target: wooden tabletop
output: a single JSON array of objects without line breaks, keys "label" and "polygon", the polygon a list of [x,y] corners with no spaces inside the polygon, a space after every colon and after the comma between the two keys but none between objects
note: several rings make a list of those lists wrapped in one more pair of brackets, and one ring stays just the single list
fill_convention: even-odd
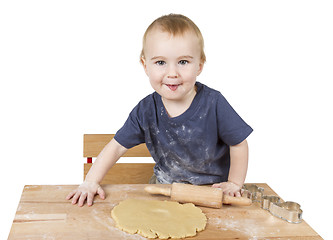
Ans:
[{"label": "wooden tabletop", "polygon": [[[102,200],[96,197],[94,205],[90,207],[86,206],[80,207],[76,205],[72,205],[70,201],[65,200],[66,195],[77,186],[71,185],[25,185],[21,198],[12,226],[8,239],[65,239],[97,239],[101,240],[106,239],[146,239],[138,235],[132,235],[124,232],[115,227],[115,223],[110,214],[113,207],[123,200],[129,198],[168,200],[168,197],[150,195],[143,190],[146,184],[119,184],[115,185],[103,185],[104,189],[107,195],[106,199]],[[303,223],[295,224],[289,223],[273,216],[267,211],[260,208],[259,203],[255,203],[251,206],[247,207],[224,206],[220,209],[200,207],[206,215],[208,219],[206,229],[190,239],[267,239],[322,239],[303,219]],[[256,184],[264,188],[266,195],[278,195],[266,184]]]}]

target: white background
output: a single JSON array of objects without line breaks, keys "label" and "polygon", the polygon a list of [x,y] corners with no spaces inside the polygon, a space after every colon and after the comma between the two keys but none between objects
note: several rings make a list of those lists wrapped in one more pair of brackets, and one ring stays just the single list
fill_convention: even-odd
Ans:
[{"label": "white background", "polygon": [[155,18],[168,13],[182,13],[191,18],[200,28],[205,38],[207,62],[199,81],[222,92],[239,114],[253,127],[254,131],[248,139],[250,150],[250,159],[247,182],[267,182],[283,199],[300,203],[304,212],[303,218],[325,239],[333,239],[332,229],[328,219],[333,215],[331,204],[332,194],[331,186],[332,180],[332,117],[333,44],[333,7],[330,1],[210,1],[163,1],[0,1],[0,8],[0,146],[1,170],[0,239],[7,239],[24,184],[79,184],[83,178],[82,142],[84,133],[115,133],[121,126],[136,103],[152,91],[148,80],[139,62],[142,35],[147,27]]}]

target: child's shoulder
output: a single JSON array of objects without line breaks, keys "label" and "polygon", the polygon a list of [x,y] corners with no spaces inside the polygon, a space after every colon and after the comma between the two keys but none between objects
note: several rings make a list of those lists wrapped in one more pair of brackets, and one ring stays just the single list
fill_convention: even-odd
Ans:
[{"label": "child's shoulder", "polygon": [[198,89],[198,91],[201,91],[205,97],[211,98],[215,99],[224,98],[221,92],[206,85],[199,82],[197,82],[196,85]]},{"label": "child's shoulder", "polygon": [[158,95],[156,92],[154,92],[146,96],[139,101],[139,104],[148,105],[153,104],[157,101]]},{"label": "child's shoulder", "polygon": [[158,94],[155,92],[153,92],[140,100],[137,104],[134,109],[137,109],[137,111],[144,112],[150,111],[154,109],[156,109],[157,105],[159,105]]}]

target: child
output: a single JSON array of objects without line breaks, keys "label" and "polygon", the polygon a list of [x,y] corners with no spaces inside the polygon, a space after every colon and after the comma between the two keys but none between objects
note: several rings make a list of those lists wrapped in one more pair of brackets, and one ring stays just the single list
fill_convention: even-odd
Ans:
[{"label": "child", "polygon": [[246,139],[253,130],[243,121],[228,103],[221,93],[206,86],[196,81],[196,77],[201,73],[206,59],[203,48],[204,44],[202,36],[197,26],[188,18],[182,15],[170,14],[157,19],[149,26],[144,35],[141,56],[141,62],[155,92],[140,101],[137,106],[133,109],[124,125],[100,153],[82,184],[67,196],[68,200],[72,198],[72,203],[82,206],[86,199],[88,206],[92,205],[94,195],[98,194],[104,200],[105,194],[99,183],[107,172],[128,149],[134,146],[145,142],[155,162],[154,173],[157,183],[166,183],[179,182],[199,185],[208,184],[222,188],[224,193],[234,196],[240,196],[240,191],[245,179],[248,163],[248,148]]}]

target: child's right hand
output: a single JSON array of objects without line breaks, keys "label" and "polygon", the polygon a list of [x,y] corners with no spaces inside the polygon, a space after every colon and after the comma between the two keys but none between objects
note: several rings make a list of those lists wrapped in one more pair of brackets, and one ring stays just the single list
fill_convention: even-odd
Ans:
[{"label": "child's right hand", "polygon": [[93,204],[93,200],[95,195],[98,194],[103,201],[105,198],[105,193],[101,186],[97,183],[96,182],[84,181],[79,187],[67,195],[66,199],[68,200],[72,199],[72,204],[75,205],[78,201],[78,206],[83,206],[85,202],[86,199],[87,201],[87,205],[90,206]]}]

